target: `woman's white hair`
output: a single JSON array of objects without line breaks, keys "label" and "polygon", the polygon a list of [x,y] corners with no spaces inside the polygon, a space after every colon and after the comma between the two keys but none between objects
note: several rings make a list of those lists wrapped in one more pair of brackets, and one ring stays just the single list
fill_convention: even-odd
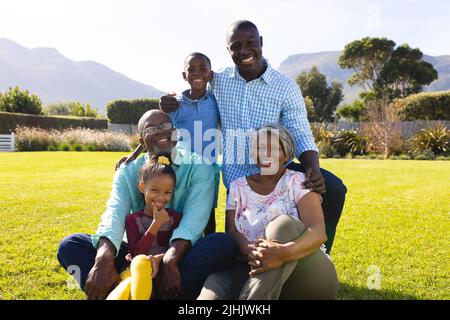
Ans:
[{"label": "woman's white hair", "polygon": [[254,137],[252,139],[252,143],[253,155],[256,155],[257,138],[261,133],[272,134],[277,136],[281,147],[287,159],[287,163],[294,159],[295,155],[295,141],[293,136],[289,130],[285,127],[279,124],[267,124],[269,125],[264,125],[256,129]]}]

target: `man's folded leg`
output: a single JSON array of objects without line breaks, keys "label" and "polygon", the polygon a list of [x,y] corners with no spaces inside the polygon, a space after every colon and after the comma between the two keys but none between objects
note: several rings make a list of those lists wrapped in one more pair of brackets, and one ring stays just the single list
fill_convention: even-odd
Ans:
[{"label": "man's folded leg", "polygon": [[[84,290],[87,277],[94,264],[97,251],[92,245],[91,236],[87,234],[76,233],[66,237],[60,242],[57,254],[57,258],[62,267],[74,277],[79,284],[82,290]],[[116,268],[119,273],[126,268],[126,262],[125,257],[128,252],[128,246],[123,241],[118,255],[115,259]]]}]

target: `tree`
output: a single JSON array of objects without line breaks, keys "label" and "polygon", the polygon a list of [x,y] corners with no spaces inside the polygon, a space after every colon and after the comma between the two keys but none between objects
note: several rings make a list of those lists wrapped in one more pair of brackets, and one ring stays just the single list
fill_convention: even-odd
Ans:
[{"label": "tree", "polygon": [[341,107],[337,109],[336,113],[339,118],[345,118],[350,120],[354,122],[359,122],[364,120],[363,114],[366,109],[365,108],[365,104],[360,100],[356,100],[351,104],[345,104]]},{"label": "tree", "polygon": [[394,50],[396,44],[394,41],[383,38],[371,38],[367,37],[360,40],[354,41],[346,45],[342,54],[339,58],[338,63],[342,68],[352,69],[356,72],[350,76],[348,82],[350,86],[359,85],[364,87],[366,91],[371,91],[375,90],[375,86],[384,66],[389,60]]},{"label": "tree", "polygon": [[329,87],[326,78],[326,76],[319,72],[318,67],[314,66],[309,72],[304,71],[297,77],[296,81],[300,88],[306,101],[309,98],[312,102],[307,108],[309,121],[322,122],[329,122],[334,120],[333,117],[334,112],[343,98],[342,89],[342,84],[335,81]]},{"label": "tree", "polygon": [[406,44],[395,48],[396,44],[394,41],[384,38],[371,38],[367,37],[360,40],[354,41],[346,45],[342,54],[339,58],[338,64],[343,68],[355,70],[347,82],[352,86],[357,85],[363,86],[369,99],[364,101],[369,101],[388,99],[388,103],[396,98],[405,97],[410,94],[420,92],[423,86],[429,84],[437,78],[437,72],[432,65],[422,60],[423,55],[420,49],[412,49]]},{"label": "tree", "polygon": [[421,92],[424,85],[428,85],[429,84],[438,78],[437,72],[431,64],[422,60],[424,54],[418,49],[413,49],[406,44],[398,47],[393,53],[391,58],[384,66],[380,76],[377,82],[377,87],[386,90],[391,100],[397,98],[404,98],[411,94]]},{"label": "tree", "polygon": [[0,110],[3,111],[15,113],[37,114],[41,114],[42,110],[42,104],[40,99],[36,94],[31,94],[26,90],[22,91],[17,85],[15,88],[9,87],[8,91],[1,95],[0,96]]}]

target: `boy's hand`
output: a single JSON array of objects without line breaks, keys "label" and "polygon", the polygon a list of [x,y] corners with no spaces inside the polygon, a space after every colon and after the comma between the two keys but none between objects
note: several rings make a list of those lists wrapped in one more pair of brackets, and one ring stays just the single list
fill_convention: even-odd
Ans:
[{"label": "boy's hand", "polygon": [[125,156],[120,159],[115,165],[115,172],[119,168],[121,164],[125,162],[125,166],[126,165],[133,161],[141,154],[144,149],[144,148],[140,143],[137,148],[133,151],[133,153],[128,156]]},{"label": "boy's hand", "polygon": [[129,158],[129,156],[125,156],[123,157],[116,162],[115,167],[115,171],[117,171],[117,170],[124,161],[126,165],[128,163],[127,161]]},{"label": "boy's hand", "polygon": [[153,213],[153,217],[155,221],[156,222],[157,222],[159,226],[161,226],[170,221],[170,219],[167,211],[164,207],[160,210],[157,209],[154,203],[152,203]]},{"label": "boy's hand", "polygon": [[160,110],[164,112],[164,113],[168,113],[173,112],[177,110],[179,106],[179,104],[175,96],[177,94],[172,92],[161,97],[160,100],[159,104],[160,106]]}]

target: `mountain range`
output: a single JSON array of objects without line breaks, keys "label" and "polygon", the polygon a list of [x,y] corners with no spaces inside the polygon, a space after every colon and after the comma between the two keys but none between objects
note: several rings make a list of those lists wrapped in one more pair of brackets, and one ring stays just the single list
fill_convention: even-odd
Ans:
[{"label": "mountain range", "polygon": [[[278,70],[294,80],[303,71],[309,71],[315,65],[321,73],[326,76],[328,82],[337,81],[343,83],[344,103],[351,102],[358,97],[359,92],[364,89],[358,86],[352,87],[348,85],[347,81],[353,71],[349,69],[343,69],[338,65],[338,61],[341,51],[330,51],[326,52],[299,54],[291,55],[282,62]],[[433,82],[428,86],[424,87],[424,91],[439,91],[450,90],[450,55],[436,56],[424,55],[423,59],[433,65],[438,72],[438,79]]]},{"label": "mountain range", "polygon": [[158,98],[165,93],[151,86],[150,86],[131,79],[124,75],[94,61],[85,61],[79,62],[68,59],[55,49],[51,48],[40,48],[28,49],[6,38],[0,38],[0,91],[4,92],[9,87],[18,86],[38,95],[44,104],[56,101],[64,101],[75,100],[85,103],[89,103],[101,113],[105,113],[106,103],[110,100],[120,98]]}]

